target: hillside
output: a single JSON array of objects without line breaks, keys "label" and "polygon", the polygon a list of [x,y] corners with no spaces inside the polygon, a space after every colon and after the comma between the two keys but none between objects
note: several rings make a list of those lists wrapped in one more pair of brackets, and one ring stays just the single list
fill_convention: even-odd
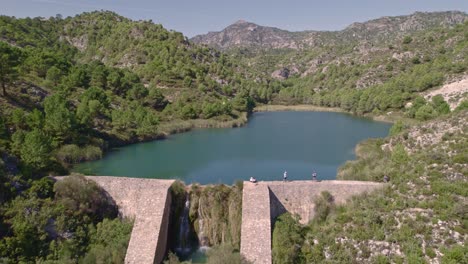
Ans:
[{"label": "hillside", "polygon": [[368,21],[361,23],[357,22],[352,24],[344,29],[339,31],[312,31],[292,32],[272,27],[261,26],[253,23],[240,20],[218,32],[210,32],[204,35],[198,35],[190,39],[192,42],[205,44],[209,46],[223,50],[242,48],[283,49],[288,49],[299,50],[316,47],[323,45],[349,43],[359,41],[364,41],[372,43],[376,43],[388,40],[394,38],[400,38],[406,35],[436,27],[450,27],[468,20],[468,16],[466,13],[455,11],[447,12],[433,12],[429,13],[419,12],[406,16],[384,17]]},{"label": "hillside", "polygon": [[[92,12],[64,19],[60,18],[41,19],[37,18],[18,19],[7,17],[0,17],[0,29],[2,37],[2,51],[15,55],[10,60],[11,71],[2,83],[6,90],[6,94],[0,98],[4,115],[10,116],[13,111],[26,110],[26,114],[35,108],[43,109],[46,96],[61,94],[69,111],[77,115],[74,121],[83,122],[99,132],[118,139],[131,141],[148,138],[153,138],[177,128],[168,127],[162,130],[157,130],[155,124],[177,120],[181,122],[178,129],[189,129],[193,124],[185,120],[218,118],[212,122],[199,123],[204,126],[218,126],[214,121],[227,122],[241,118],[250,109],[247,105],[249,99],[242,87],[254,82],[247,80],[245,72],[232,61],[217,51],[189,43],[181,33],[169,31],[149,21],[132,21],[111,12]],[[125,111],[131,108],[141,111],[142,117],[126,116]],[[91,106],[93,113],[89,113]]]},{"label": "hillside", "polygon": [[[290,49],[262,49],[245,47],[230,49],[227,53],[237,61],[246,65],[251,72],[264,79],[272,78],[280,82],[271,82],[266,88],[250,92],[256,102],[278,104],[309,104],[328,107],[338,107],[360,115],[367,114],[378,115],[390,112],[401,112],[408,103],[420,95],[432,94],[431,90],[459,82],[463,83],[468,67],[466,56],[468,52],[467,37],[468,23],[456,24],[466,19],[466,14],[458,12],[434,13],[433,14],[419,13],[409,16],[376,19],[358,26],[355,24],[340,32],[344,36],[351,36],[350,31],[356,32],[359,27],[372,37],[363,38],[330,37],[338,32],[319,33],[330,36],[320,45],[307,47],[298,50]],[[465,98],[464,93],[454,92],[453,109]],[[377,30],[376,21],[386,26],[383,31]],[[453,21],[453,25],[447,28],[447,23],[440,21]],[[385,41],[378,41],[382,36],[389,36]],[[396,32],[396,28],[406,29]]]},{"label": "hillside", "polygon": [[132,21],[111,12],[102,11],[82,14],[74,17],[30,18],[20,19],[4,16],[0,16],[0,216],[0,263],[29,263],[36,262],[59,263],[97,263],[105,261],[122,263],[132,225],[131,221],[117,218],[115,204],[94,184],[82,178],[74,178],[56,185],[45,175],[66,175],[71,165],[80,162],[102,158],[103,153],[116,146],[163,137],[171,133],[185,131],[195,127],[229,127],[243,124],[254,103],[245,89],[256,82],[248,79],[244,70],[218,51],[190,43],[180,33],[169,31],[149,21]]}]

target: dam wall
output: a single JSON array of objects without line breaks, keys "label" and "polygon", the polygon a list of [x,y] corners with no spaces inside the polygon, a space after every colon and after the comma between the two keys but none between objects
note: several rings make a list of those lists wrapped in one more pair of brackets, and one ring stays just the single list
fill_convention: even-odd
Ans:
[{"label": "dam wall", "polygon": [[244,182],[242,206],[241,247],[240,252],[247,260],[255,264],[272,264],[272,228],[276,217],[286,212],[299,215],[301,224],[307,224],[314,216],[314,201],[318,195],[323,191],[328,191],[334,198],[334,203],[339,204],[344,203],[348,199],[355,195],[373,191],[384,185],[381,183],[353,181],[293,181],[285,182],[276,181],[272,182],[260,182],[256,183]]},{"label": "dam wall", "polygon": [[119,215],[134,219],[134,223],[125,259],[125,264],[145,264],[162,263],[167,249],[168,234],[171,199],[170,188],[174,180],[132,178],[101,176],[86,176],[86,178],[94,181],[112,197],[119,209]]},{"label": "dam wall", "polygon": [[321,192],[326,191],[330,193],[334,198],[335,204],[343,204],[352,196],[361,194],[365,192],[370,192],[374,190],[378,187],[382,186],[382,183],[358,181],[346,181],[330,180],[328,181],[303,181],[279,182],[268,182],[267,185],[274,197],[270,200],[272,220],[283,213],[288,212],[299,215],[301,224],[306,224],[313,219],[315,205],[314,200],[319,196]]}]

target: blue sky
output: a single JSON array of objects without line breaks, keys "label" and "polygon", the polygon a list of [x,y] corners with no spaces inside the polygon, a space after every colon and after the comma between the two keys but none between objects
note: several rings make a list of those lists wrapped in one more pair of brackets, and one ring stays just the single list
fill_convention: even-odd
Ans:
[{"label": "blue sky", "polygon": [[436,11],[457,10],[468,12],[468,0],[340,0],[233,0],[229,1],[215,0],[0,0],[0,14],[19,17],[34,17],[38,16],[49,17],[61,13],[64,17],[71,16],[85,11],[102,10],[111,10],[135,20],[146,19],[151,19],[167,28],[179,31],[190,37],[210,31],[218,31],[237,20],[242,19],[262,25],[272,26],[293,31],[308,30],[337,30],[342,29],[353,22],[361,22],[378,17],[410,14],[416,11]]}]

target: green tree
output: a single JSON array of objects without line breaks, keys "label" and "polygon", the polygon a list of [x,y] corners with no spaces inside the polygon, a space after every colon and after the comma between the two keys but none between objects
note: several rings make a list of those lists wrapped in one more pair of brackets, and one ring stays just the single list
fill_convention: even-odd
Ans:
[{"label": "green tree", "polygon": [[192,104],[186,104],[181,110],[180,114],[183,120],[184,119],[193,119],[197,118],[197,112],[193,106]]},{"label": "green tree", "polygon": [[437,113],[432,105],[424,105],[417,110],[415,114],[415,118],[422,121],[431,119],[437,116]]},{"label": "green tree", "polygon": [[70,134],[73,123],[74,116],[70,111],[67,106],[67,102],[64,97],[59,94],[55,94],[48,97],[44,100],[45,124],[44,128],[53,138],[54,142],[60,144]]},{"label": "green tree", "polygon": [[33,167],[37,169],[43,169],[47,167],[50,163],[50,153],[51,149],[50,140],[40,129],[35,129],[30,132],[26,133],[24,137],[24,141],[21,147],[20,152],[21,158],[24,163]]},{"label": "green tree", "polygon": [[435,110],[439,115],[446,114],[450,113],[450,107],[446,101],[444,99],[442,95],[437,95],[432,98],[432,104]]},{"label": "green tree", "polygon": [[14,80],[16,79],[18,72],[17,67],[20,63],[21,51],[0,40],[0,80],[4,97],[7,95],[6,86]]},{"label": "green tree", "polygon": [[55,66],[53,66],[47,70],[46,79],[51,82],[52,82],[54,86],[56,86],[60,80],[60,79],[62,75],[61,70]]},{"label": "green tree", "polygon": [[291,263],[299,263],[300,257],[300,249],[302,245],[303,241],[303,237],[301,233],[301,228],[298,220],[293,218],[291,214],[285,213],[277,218],[274,228],[273,232],[272,243],[272,255],[274,264]]},{"label": "green tree", "polygon": [[42,112],[37,109],[34,109],[33,111],[26,116],[26,123],[29,127],[29,128],[33,129],[37,128],[38,129],[42,129],[44,124],[44,116]]}]

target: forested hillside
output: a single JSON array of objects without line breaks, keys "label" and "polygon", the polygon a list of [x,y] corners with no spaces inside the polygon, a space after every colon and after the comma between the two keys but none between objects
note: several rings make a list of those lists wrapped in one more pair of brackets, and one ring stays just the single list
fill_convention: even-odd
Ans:
[{"label": "forested hillside", "polygon": [[468,68],[466,57],[468,53],[468,24],[464,23],[457,26],[452,29],[433,29],[390,41],[385,45],[373,45],[368,43],[333,45],[322,48],[295,54],[291,57],[284,57],[291,65],[281,70],[289,72],[288,79],[283,82],[284,89],[280,91],[276,100],[285,103],[310,103],[315,105],[339,107],[358,114],[402,109],[406,102],[413,99],[416,94],[455,80],[463,76]]},{"label": "forested hillside", "polygon": [[298,32],[288,32],[273,28],[264,27],[243,21],[235,23],[219,33],[212,32],[192,39],[197,42],[224,49],[232,57],[247,64],[256,75],[281,80],[281,84],[273,81],[266,89],[250,91],[252,96],[257,102],[283,104],[311,104],[319,106],[336,107],[359,114],[369,114],[376,115],[390,111],[401,111],[406,103],[415,99],[420,93],[443,84],[463,79],[468,67],[466,57],[468,53],[467,40],[468,29],[467,14],[460,12],[445,12],[423,13],[417,12],[409,16],[385,17],[351,25],[344,30],[331,32],[310,31]]},{"label": "forested hillside", "polygon": [[45,175],[65,175],[73,163],[102,158],[103,152],[114,146],[158,138],[171,133],[198,127],[236,126],[245,123],[247,114],[254,107],[254,102],[244,88],[258,84],[247,78],[247,71],[219,52],[214,50],[189,43],[182,34],[167,30],[149,21],[132,21],[111,12],[83,13],[66,19],[61,17],[20,19],[0,16],[0,84],[2,88],[0,99],[0,203],[0,263],[32,262],[65,263],[108,261],[119,264],[123,259],[131,225],[128,221],[116,219],[116,208],[96,185],[82,178],[74,178],[55,184]]}]

